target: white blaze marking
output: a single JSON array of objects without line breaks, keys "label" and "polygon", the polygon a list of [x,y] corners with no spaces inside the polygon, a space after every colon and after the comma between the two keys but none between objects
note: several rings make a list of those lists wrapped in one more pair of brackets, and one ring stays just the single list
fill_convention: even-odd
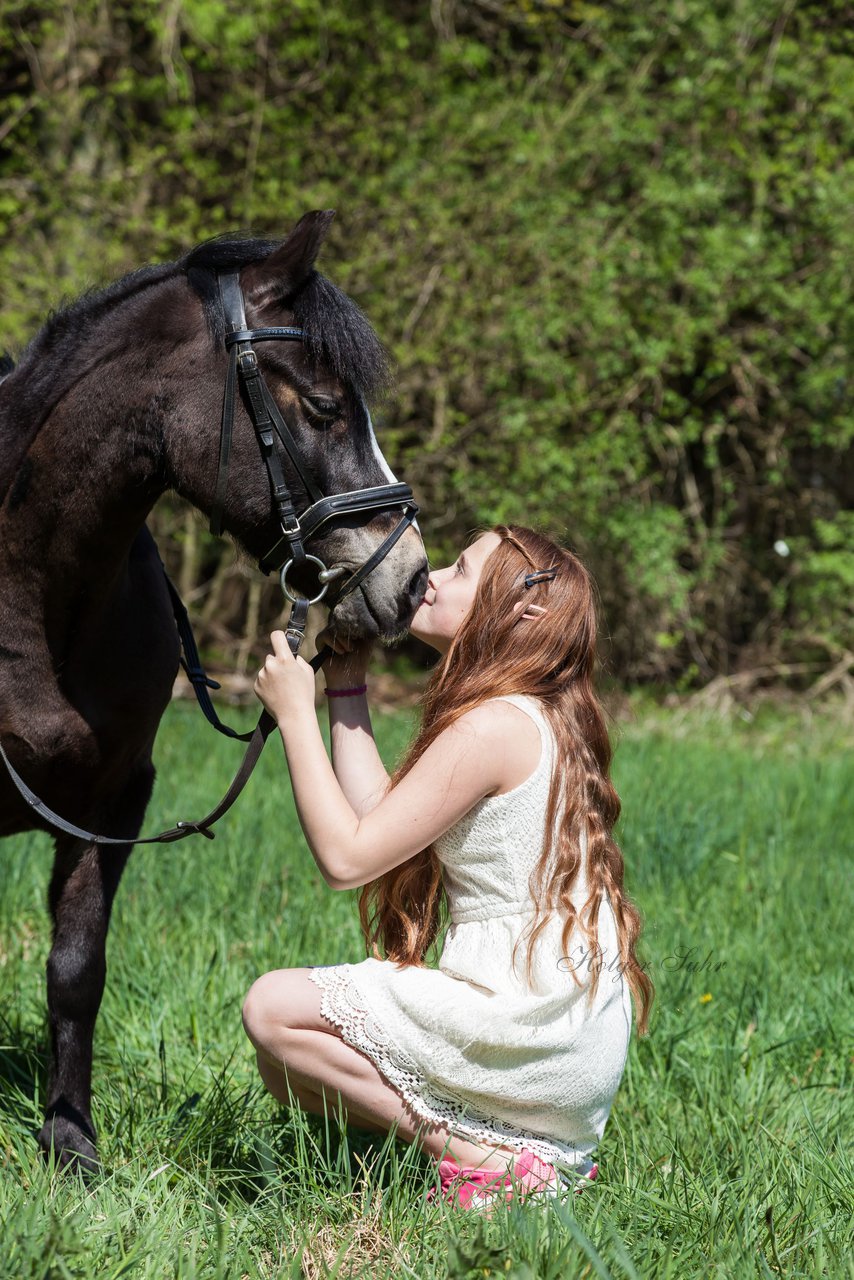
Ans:
[{"label": "white blaze marking", "polygon": [[[398,483],[397,478],[392,471],[387,462],[379,446],[373,427],[371,416],[366,404],[365,403],[364,408],[372,449],[375,457],[382,472],[391,483]],[[420,535],[420,531],[417,520],[413,520],[412,526]]]},{"label": "white blaze marking", "polygon": [[379,466],[388,481],[392,483],[397,483],[397,478],[393,473],[383,455],[378,443],[373,426],[371,416],[366,406],[364,406],[372,449]]}]

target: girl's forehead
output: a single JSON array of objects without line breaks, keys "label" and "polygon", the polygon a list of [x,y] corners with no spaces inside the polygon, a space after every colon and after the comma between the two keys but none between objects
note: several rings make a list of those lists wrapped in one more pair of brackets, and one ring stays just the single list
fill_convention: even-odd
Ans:
[{"label": "girl's forehead", "polygon": [[463,553],[467,562],[481,564],[501,542],[500,538],[493,530],[482,535],[467,547]]}]

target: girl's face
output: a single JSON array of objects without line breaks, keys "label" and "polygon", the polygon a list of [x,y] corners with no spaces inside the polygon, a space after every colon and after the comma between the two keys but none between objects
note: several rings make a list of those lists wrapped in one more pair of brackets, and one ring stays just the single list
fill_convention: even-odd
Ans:
[{"label": "girl's face", "polygon": [[410,626],[410,633],[443,654],[447,652],[458,629],[472,606],[483,567],[488,557],[502,540],[491,530],[463,551],[455,563],[447,568],[430,571],[427,590]]}]

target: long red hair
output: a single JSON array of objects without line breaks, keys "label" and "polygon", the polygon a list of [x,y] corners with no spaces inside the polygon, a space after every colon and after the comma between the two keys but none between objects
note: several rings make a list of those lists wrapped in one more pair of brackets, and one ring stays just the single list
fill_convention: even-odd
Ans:
[{"label": "long red hair", "polygon": [[[597,629],[595,587],[579,557],[531,529],[501,525],[493,530],[502,540],[485,561],[472,607],[454,638],[448,653],[433,671],[425,693],[421,727],[393,777],[392,786],[409,771],[427,747],[454,721],[481,702],[509,693],[538,697],[555,735],[558,750],[546,815],[544,847],[529,883],[536,910],[528,928],[527,970],[530,977],[534,942],[555,910],[563,916],[562,951],[565,956],[577,918],[592,957],[599,956],[597,927],[602,889],[607,890],[617,926],[621,968],[636,1004],[638,1035],[646,1035],[655,988],[635,955],[642,928],[640,913],[623,890],[624,862],[612,833],[621,805],[610,778],[611,748],[603,713],[593,686]],[[445,905],[441,866],[432,846],[362,888],[359,900],[360,919],[368,951],[400,964],[420,965],[443,925]],[[582,862],[581,832],[587,832],[589,894],[579,914],[570,899]],[[526,588],[524,578],[534,570],[556,568],[556,576]],[[599,969],[593,964],[590,999],[598,986]],[[540,606],[546,613],[522,617],[531,606]]]}]

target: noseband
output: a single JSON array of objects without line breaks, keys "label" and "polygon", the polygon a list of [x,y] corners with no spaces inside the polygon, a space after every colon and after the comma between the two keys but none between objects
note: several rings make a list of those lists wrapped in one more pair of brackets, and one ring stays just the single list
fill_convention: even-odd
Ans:
[{"label": "noseband", "polygon": [[[275,517],[282,535],[258,563],[263,573],[279,571],[283,590],[290,600],[296,599],[287,585],[290,571],[311,562],[317,567],[322,590],[309,603],[323,599],[331,582],[349,572],[345,566],[330,569],[316,556],[307,554],[304,545],[329,523],[351,514],[401,509],[401,520],[367,559],[335,587],[335,604],[356,589],[382,561],[412,523],[418,510],[410,486],[396,482],[324,497],[301,456],[299,446],[262,375],[253,344],[262,341],[305,341],[306,331],[297,327],[247,328],[243,294],[237,273],[222,273],[217,278],[226,327],[225,345],[229,355],[222,414],[218,475],[210,523],[211,532],[220,535],[226,497],[236,395],[238,384],[258,441],[261,456],[268,473]],[[284,450],[311,503],[299,516],[285,477],[278,445]]]}]

